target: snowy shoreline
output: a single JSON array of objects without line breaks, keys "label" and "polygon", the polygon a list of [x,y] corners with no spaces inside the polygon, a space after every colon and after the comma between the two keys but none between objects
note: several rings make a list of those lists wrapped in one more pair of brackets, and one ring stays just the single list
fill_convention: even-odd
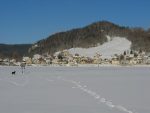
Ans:
[{"label": "snowy shoreline", "polygon": [[[38,65],[32,64],[34,65],[30,65],[26,67],[128,67],[128,68],[132,67],[130,68],[135,67],[150,67],[150,65],[144,65],[146,64],[140,65],[119,65],[105,64],[98,64],[100,65],[96,64],[79,64],[75,66],[71,66],[66,64],[60,65],[56,64],[48,65]],[[19,66],[6,66],[0,65],[0,67],[21,67]]]}]

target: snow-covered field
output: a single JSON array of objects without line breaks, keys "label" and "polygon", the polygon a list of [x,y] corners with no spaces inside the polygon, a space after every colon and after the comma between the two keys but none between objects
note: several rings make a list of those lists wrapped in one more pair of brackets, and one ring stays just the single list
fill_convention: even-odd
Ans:
[{"label": "snow-covered field", "polygon": [[88,49],[84,48],[72,48],[68,50],[71,54],[75,55],[77,53],[81,55],[82,56],[87,56],[93,58],[96,53],[101,54],[102,56],[102,58],[110,58],[115,54],[119,54],[117,55],[123,54],[124,51],[130,50],[131,44],[131,42],[124,37],[114,37],[106,36],[108,41],[108,42],[105,43],[96,47],[86,48]]},{"label": "snow-covered field", "polygon": [[[150,67],[27,67],[23,75],[20,68],[21,67],[0,67],[0,113],[150,113],[150,77],[149,75],[150,71]],[[11,72],[16,70],[16,75],[11,75]]]}]

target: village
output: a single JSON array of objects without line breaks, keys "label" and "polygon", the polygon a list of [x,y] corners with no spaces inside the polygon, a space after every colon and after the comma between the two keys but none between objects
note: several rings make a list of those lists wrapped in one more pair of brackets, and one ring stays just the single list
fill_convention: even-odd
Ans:
[{"label": "village", "polygon": [[124,66],[133,65],[149,65],[150,63],[150,54],[140,50],[141,51],[131,51],[133,50],[124,51],[121,55],[115,54],[108,59],[109,58],[102,58],[102,55],[97,53],[93,56],[93,58],[88,57],[84,56],[79,56],[81,55],[77,53],[74,55],[70,54],[69,51],[66,50],[55,53],[52,57],[52,55],[46,54],[42,55],[38,54],[33,55],[33,57],[31,58],[27,56],[25,56],[23,57],[21,62],[17,62],[17,60],[15,59],[11,59],[7,58],[3,59],[0,58],[0,65],[11,66],[18,66],[22,63],[24,63],[29,66],[36,65],[48,66],[49,65],[67,66],[77,66],[80,64],[97,64],[98,66],[101,65],[105,64],[114,65],[120,65]]}]

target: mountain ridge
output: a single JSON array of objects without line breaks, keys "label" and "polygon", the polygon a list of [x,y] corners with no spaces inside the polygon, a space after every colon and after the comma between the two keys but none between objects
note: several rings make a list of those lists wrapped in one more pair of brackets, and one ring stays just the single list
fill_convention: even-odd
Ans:
[{"label": "mountain ridge", "polygon": [[23,56],[27,55],[31,56],[35,54],[43,54],[47,53],[53,55],[55,52],[65,50],[63,49],[78,48],[76,47],[85,48],[96,47],[97,45],[101,45],[107,42],[108,41],[106,36],[115,37],[125,37],[132,43],[131,48],[133,50],[144,50],[148,52],[150,52],[150,28],[149,30],[145,30],[142,28],[132,28],[125,26],[121,26],[108,21],[98,21],[100,22],[95,22],[89,25],[79,28],[77,28],[62,32],[60,32],[53,34],[48,37],[38,41],[36,43],[32,44],[0,44],[0,58],[4,58],[6,57],[10,58],[14,58],[16,57],[20,59]]},{"label": "mountain ridge", "polygon": [[28,50],[31,46],[31,44],[0,44],[0,58],[3,58],[1,59],[6,58],[10,58],[20,60],[22,59],[22,56],[27,55],[28,55]]},{"label": "mountain ridge", "polygon": [[150,51],[150,30],[148,31],[147,31],[142,28],[131,28],[124,26],[120,26],[116,24],[112,23],[108,21],[99,21],[101,22],[96,22],[81,28],[78,28],[63,32],[61,32],[51,35],[48,37],[39,41],[32,46],[37,45],[38,45],[37,48],[33,48],[35,49],[30,48],[30,53],[33,54],[37,53],[41,54],[46,53],[52,54],[58,51],[65,50],[63,49],[68,49],[78,47],[85,48],[94,47],[98,45],[96,44],[102,44],[108,41],[107,40],[106,35],[113,36],[126,37],[128,40],[132,42],[132,44],[131,49],[136,50],[142,49],[143,50]]}]

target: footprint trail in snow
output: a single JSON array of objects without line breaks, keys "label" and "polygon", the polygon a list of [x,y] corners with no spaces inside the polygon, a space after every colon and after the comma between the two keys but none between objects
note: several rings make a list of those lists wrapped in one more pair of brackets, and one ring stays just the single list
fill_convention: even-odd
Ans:
[{"label": "footprint trail in snow", "polygon": [[129,110],[123,106],[121,105],[117,105],[113,104],[113,102],[106,99],[107,98],[102,97],[97,93],[91,90],[85,85],[81,85],[81,83],[73,80],[65,79],[59,76],[56,78],[64,81],[67,82],[68,82],[75,85],[74,86],[74,87],[71,88],[75,88],[79,89],[84,92],[91,96],[95,99],[100,103],[104,104],[110,108],[118,110],[123,112],[130,113],[136,113],[138,112],[134,112],[130,110]]}]

